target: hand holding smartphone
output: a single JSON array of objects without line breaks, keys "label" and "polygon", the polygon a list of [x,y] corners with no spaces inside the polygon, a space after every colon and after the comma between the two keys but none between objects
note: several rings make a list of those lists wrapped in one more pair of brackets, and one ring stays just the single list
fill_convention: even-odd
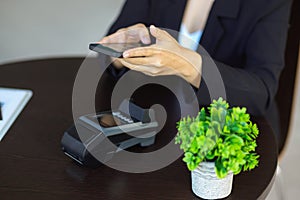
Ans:
[{"label": "hand holding smartphone", "polygon": [[152,44],[134,43],[105,43],[99,44],[101,43],[92,43],[89,45],[89,49],[96,52],[106,54],[106,55],[118,58],[122,58],[123,56],[123,52],[129,49],[140,47],[148,46]]}]

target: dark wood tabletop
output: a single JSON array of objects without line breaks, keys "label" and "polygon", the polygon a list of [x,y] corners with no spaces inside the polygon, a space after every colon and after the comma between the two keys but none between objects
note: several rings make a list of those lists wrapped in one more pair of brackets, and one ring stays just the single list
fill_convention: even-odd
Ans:
[{"label": "dark wood tabletop", "polygon": [[[127,199],[141,199],[145,200],[156,199],[185,199],[199,199],[192,193],[190,173],[181,159],[162,169],[150,173],[136,174],[121,172],[103,165],[96,169],[92,169],[80,166],[65,156],[61,149],[60,141],[65,130],[73,123],[72,112],[72,89],[77,72],[83,59],[79,58],[66,58],[62,59],[52,59],[31,61],[8,64],[0,66],[0,87],[26,88],[33,91],[33,97],[0,143],[0,200],[28,199],[32,200],[54,199],[58,200],[77,199],[104,199],[108,200]],[[263,118],[254,118],[260,130],[257,151],[260,156],[259,167],[249,172],[244,172],[234,177],[233,189],[232,193],[227,199],[247,200],[264,199],[272,186],[277,163],[277,151],[275,138],[270,127]],[[106,93],[102,86],[102,94]]]}]

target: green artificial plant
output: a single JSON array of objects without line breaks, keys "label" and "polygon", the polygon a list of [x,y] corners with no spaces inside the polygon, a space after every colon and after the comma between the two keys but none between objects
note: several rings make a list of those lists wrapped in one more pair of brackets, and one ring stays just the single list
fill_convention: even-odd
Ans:
[{"label": "green artificial plant", "polygon": [[180,144],[180,148],[184,151],[184,156],[183,161],[186,162],[188,169],[192,171],[197,168],[200,163],[204,161],[209,162],[215,162],[215,170],[218,177],[223,178],[231,171],[235,174],[255,168],[258,164],[259,155],[255,154],[256,143],[256,139],[259,133],[257,125],[252,123],[250,119],[250,115],[246,113],[246,108],[234,107],[230,109],[227,102],[221,98],[214,100],[212,104],[206,109],[203,107],[197,116],[193,118],[189,117],[182,118],[177,124],[178,133],[176,137],[176,144]]}]

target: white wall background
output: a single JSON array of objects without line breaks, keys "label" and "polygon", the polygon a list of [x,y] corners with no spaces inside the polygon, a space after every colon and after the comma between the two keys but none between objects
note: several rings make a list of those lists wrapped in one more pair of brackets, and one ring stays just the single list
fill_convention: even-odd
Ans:
[{"label": "white wall background", "polygon": [[78,56],[84,56],[88,51],[88,43],[99,40],[104,34],[119,12],[124,0],[0,0],[0,64],[22,60],[26,60],[38,58],[53,57]]}]

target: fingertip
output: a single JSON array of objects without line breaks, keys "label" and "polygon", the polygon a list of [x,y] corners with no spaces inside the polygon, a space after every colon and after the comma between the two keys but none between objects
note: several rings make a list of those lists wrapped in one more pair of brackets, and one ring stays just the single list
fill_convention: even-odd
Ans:
[{"label": "fingertip", "polygon": [[150,28],[150,32],[152,32],[156,30],[156,27],[153,25],[151,25]]},{"label": "fingertip", "polygon": [[126,50],[125,52],[123,52],[122,56],[123,54],[123,58],[128,58],[129,56],[129,54]]},{"label": "fingertip", "polygon": [[155,25],[150,25],[150,29],[155,29],[156,28]]},{"label": "fingertip", "polygon": [[152,25],[150,27],[150,31],[153,36],[157,36],[158,34],[158,30],[156,26]]}]

